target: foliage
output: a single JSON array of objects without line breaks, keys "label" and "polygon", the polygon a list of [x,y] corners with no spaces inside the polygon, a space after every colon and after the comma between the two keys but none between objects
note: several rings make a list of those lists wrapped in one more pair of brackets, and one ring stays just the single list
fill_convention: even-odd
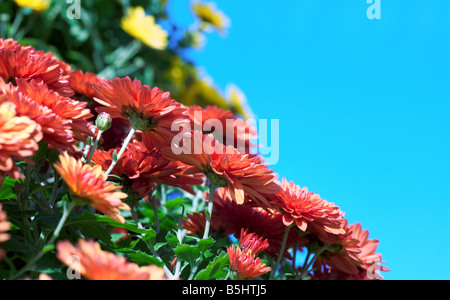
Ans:
[{"label": "foliage", "polygon": [[[166,0],[129,1],[83,0],[75,18],[69,17],[68,4],[61,1],[1,1],[0,53],[0,279],[176,279],[199,280],[250,279],[380,279],[379,271],[387,271],[376,251],[378,240],[368,240],[368,232],[357,223],[349,225],[339,207],[296,185],[270,170],[259,155],[250,151],[254,128],[244,120],[249,112],[238,91],[234,90],[227,98],[200,76],[195,65],[187,56],[190,48],[198,46],[198,39],[212,28],[222,35],[229,21],[213,4],[194,2],[191,7],[199,23],[188,29],[179,28],[171,19]],[[215,122],[214,131],[201,127],[211,120]],[[195,148],[200,143],[200,153],[187,151]],[[182,144],[173,141],[182,134]],[[175,130],[173,124],[184,125]],[[176,154],[177,147],[184,149]]]}]

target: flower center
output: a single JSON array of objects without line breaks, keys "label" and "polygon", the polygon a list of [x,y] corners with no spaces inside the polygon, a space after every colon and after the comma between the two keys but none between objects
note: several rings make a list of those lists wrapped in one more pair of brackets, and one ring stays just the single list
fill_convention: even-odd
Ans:
[{"label": "flower center", "polygon": [[134,129],[144,131],[150,131],[156,127],[156,121],[151,117],[146,116],[142,113],[137,111],[134,107],[128,106],[123,109],[123,114],[127,117]]}]

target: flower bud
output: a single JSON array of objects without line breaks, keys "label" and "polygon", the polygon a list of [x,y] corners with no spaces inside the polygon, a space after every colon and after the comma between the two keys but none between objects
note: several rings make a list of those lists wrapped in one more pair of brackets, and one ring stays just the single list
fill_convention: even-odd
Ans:
[{"label": "flower bud", "polygon": [[106,131],[111,128],[112,123],[112,119],[110,115],[104,111],[97,116],[96,121],[95,123],[99,130],[104,131]]}]

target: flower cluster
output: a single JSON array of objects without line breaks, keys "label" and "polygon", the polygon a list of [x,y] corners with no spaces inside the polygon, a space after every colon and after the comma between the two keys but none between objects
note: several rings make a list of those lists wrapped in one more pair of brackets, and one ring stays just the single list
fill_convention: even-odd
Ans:
[{"label": "flower cluster", "polygon": [[[67,224],[71,233],[82,231],[93,232],[105,244],[81,238],[77,241],[61,240],[56,244],[57,258],[68,267],[76,266],[74,270],[87,279],[170,279],[193,278],[201,263],[190,259],[195,251],[183,256],[183,251],[187,251],[182,242],[184,234],[202,236],[202,248],[211,239],[226,238],[232,245],[227,246],[228,264],[236,279],[271,278],[299,278],[378,279],[382,276],[372,270],[387,271],[376,251],[379,241],[368,238],[368,232],[358,224],[349,225],[339,207],[316,194],[283,179],[265,164],[261,156],[250,151],[255,145],[250,141],[258,136],[252,125],[230,111],[214,106],[184,105],[172,98],[170,93],[128,77],[116,77],[111,80],[99,78],[96,74],[75,70],[52,54],[21,45],[11,39],[0,39],[0,180],[25,178],[8,187],[20,190],[25,184],[25,189],[17,194],[26,200],[18,203],[19,209],[27,209],[28,200],[39,194],[49,198],[48,202],[39,202],[32,208],[57,214],[63,205],[63,214],[51,238],[44,237],[51,245],[63,234],[68,240],[70,235],[63,230]],[[170,270],[158,255],[154,242],[162,226],[175,226],[178,220],[178,236],[171,240],[171,230],[165,235],[170,244],[179,245],[173,252],[181,257],[171,257]],[[192,203],[183,204],[191,209],[186,218],[170,221],[169,207],[163,205],[168,196],[167,188],[182,194],[182,199],[191,199]],[[93,216],[127,236],[112,245],[105,243],[104,231],[87,227],[73,228],[77,224],[94,223]],[[136,19],[155,24],[143,11],[135,9],[123,20],[122,27],[133,36]],[[197,14],[222,31],[224,23],[211,15],[211,8],[197,4],[194,8]],[[0,243],[9,238],[5,212],[0,205]],[[296,254],[301,251],[309,251],[304,266],[296,267]],[[138,213],[150,210],[148,204],[152,204],[153,216],[141,219]],[[162,49],[166,44],[155,44],[150,35],[145,35],[146,43]],[[291,263],[291,275],[285,275],[281,270]],[[123,251],[122,255],[102,250],[104,245],[119,252]],[[238,246],[231,242],[231,235],[240,240]],[[143,226],[141,221],[152,225],[154,232]],[[267,264],[259,255],[268,260],[276,260],[275,264]],[[38,187],[33,192],[27,191],[31,184]],[[125,247],[140,247],[136,253],[130,254],[132,248]],[[161,221],[158,209],[166,214]],[[182,258],[191,268],[182,267]],[[128,261],[123,254],[141,265]],[[112,144],[113,137],[122,137]],[[56,153],[51,157],[45,151]],[[39,252],[36,260],[45,253]],[[44,178],[53,173],[52,179]],[[183,270],[191,270],[186,276]],[[50,185],[51,191],[44,190]],[[70,215],[76,210],[77,216]]]},{"label": "flower cluster", "polygon": [[[9,235],[6,233],[10,228],[10,224],[6,221],[7,217],[6,212],[2,210],[2,206],[0,203],[0,243],[8,240],[9,239]],[[4,254],[4,252],[0,247],[0,260],[1,260]]]}]

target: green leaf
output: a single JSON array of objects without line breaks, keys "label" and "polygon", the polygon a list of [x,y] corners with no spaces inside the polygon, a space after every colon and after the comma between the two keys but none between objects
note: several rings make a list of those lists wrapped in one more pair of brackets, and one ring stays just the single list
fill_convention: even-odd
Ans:
[{"label": "green leaf", "polygon": [[113,152],[112,158],[114,162],[117,162],[118,160],[118,156],[116,148]]},{"label": "green leaf", "polygon": [[0,189],[0,200],[12,199],[17,200],[17,195],[14,190],[14,187],[17,182],[19,182],[19,180],[16,180],[9,177],[6,177],[3,182]]},{"label": "green leaf", "polygon": [[215,241],[213,238],[209,237],[210,238],[199,240],[198,242],[198,246],[201,253],[203,253],[208,249],[214,245]]},{"label": "green leaf", "polygon": [[143,237],[142,238],[143,241],[149,241],[150,244],[154,244],[155,239],[157,234],[156,235],[156,231],[150,228],[151,229],[146,230],[146,231]]},{"label": "green leaf", "polygon": [[206,268],[202,270],[196,275],[195,280],[208,280],[217,279],[225,277],[228,271],[224,268],[229,264],[228,254],[223,252],[218,256],[211,262],[209,264]]},{"label": "green leaf", "polygon": [[54,149],[51,149],[48,154],[48,159],[50,164],[54,164],[55,162],[59,161],[59,154],[60,154],[58,150]]},{"label": "green leaf", "polygon": [[86,209],[81,216],[75,220],[77,221],[71,221],[70,224],[75,224],[84,223],[88,224],[97,223],[107,224],[113,227],[118,228],[123,228],[135,233],[143,234],[152,233],[152,235],[157,236],[153,229],[140,228],[134,223],[128,221],[123,224],[117,221],[113,220],[109,217],[105,215],[100,215],[91,213]]},{"label": "green leaf", "polygon": [[181,206],[183,203],[183,198],[181,197],[177,197],[179,198],[174,198],[176,199],[165,201],[167,202],[163,205],[168,209],[170,209]]},{"label": "green leaf", "polygon": [[111,244],[112,242],[111,232],[107,229],[100,223],[94,224],[87,224],[83,223],[78,226],[82,234],[87,238],[95,238],[100,240],[106,243],[107,244]]},{"label": "green leaf", "polygon": [[156,265],[160,267],[163,267],[164,263],[157,258],[147,254],[141,251],[137,251],[132,253],[129,255],[129,260],[134,262],[140,265]]},{"label": "green leaf", "polygon": [[188,263],[192,265],[196,259],[200,256],[200,252],[198,246],[188,245],[184,244],[177,246],[177,247],[174,251],[177,257],[178,258],[185,261],[190,262]]},{"label": "green leaf", "polygon": [[37,162],[47,157],[48,153],[48,143],[44,142],[40,142],[39,144],[39,148],[34,157],[33,156],[33,161],[36,162]]},{"label": "green leaf", "polygon": [[170,247],[174,248],[178,246],[179,245],[179,241],[177,237],[173,233],[169,231],[166,235],[165,240],[169,243]]}]

